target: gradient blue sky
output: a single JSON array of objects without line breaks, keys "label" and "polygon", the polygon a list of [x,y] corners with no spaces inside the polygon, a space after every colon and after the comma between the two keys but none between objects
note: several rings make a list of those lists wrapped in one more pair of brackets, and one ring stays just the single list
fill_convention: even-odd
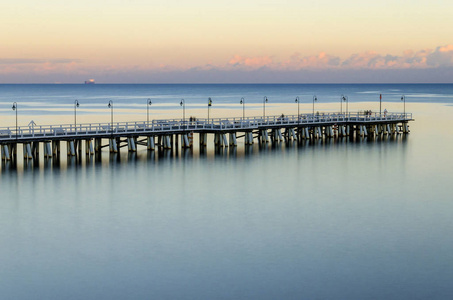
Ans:
[{"label": "gradient blue sky", "polygon": [[101,83],[228,82],[427,82],[453,82],[453,2],[444,0],[418,1],[362,1],[354,0],[336,1],[328,0],[306,1],[287,0],[273,1],[211,1],[197,0],[162,1],[123,0],[103,1],[98,0],[70,2],[53,0],[41,1],[18,0],[2,6],[0,13],[0,83],[51,83],[56,82],[79,83],[92,77]]}]

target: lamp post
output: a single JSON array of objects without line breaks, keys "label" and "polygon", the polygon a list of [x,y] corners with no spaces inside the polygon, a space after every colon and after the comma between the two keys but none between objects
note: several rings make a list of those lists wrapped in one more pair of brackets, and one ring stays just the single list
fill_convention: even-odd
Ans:
[{"label": "lamp post", "polygon": [[295,102],[297,103],[297,108],[298,114],[297,112],[298,123],[299,125],[300,119],[300,112],[299,105],[300,101],[299,100],[299,96],[296,96]]},{"label": "lamp post", "polygon": [[111,100],[109,100],[108,107],[109,108],[111,109],[111,126],[110,124],[112,135],[113,133],[113,101]]},{"label": "lamp post", "polygon": [[401,97],[401,101],[403,101],[404,105],[403,103],[404,111],[404,118],[406,118],[405,109],[405,95],[402,95]]},{"label": "lamp post", "polygon": [[18,138],[18,107],[16,102],[13,102],[13,106],[12,107],[13,111],[15,111],[15,117],[16,121],[15,125],[16,129],[15,132],[16,130],[16,141]]},{"label": "lamp post", "polygon": [[149,128],[149,108],[152,104],[152,102],[150,98],[148,98],[147,101],[147,125]]},{"label": "lamp post", "polygon": [[318,100],[316,95],[314,95],[313,98],[313,118],[314,116],[314,105],[315,101],[317,101]]},{"label": "lamp post", "polygon": [[180,103],[180,107],[181,105],[183,109],[183,124],[185,124],[185,100],[183,99],[181,99]]},{"label": "lamp post", "polygon": [[268,99],[265,95],[264,97],[263,102],[263,120],[265,117],[265,105],[268,101]]},{"label": "lamp post", "polygon": [[243,107],[243,117],[242,117],[244,120],[245,116],[245,99],[243,96],[240,101],[240,103]]},{"label": "lamp post", "polygon": [[380,94],[380,116],[382,112],[382,94]]},{"label": "lamp post", "polygon": [[74,102],[74,129],[76,132],[77,122],[76,111],[79,106],[79,103],[77,99]]},{"label": "lamp post", "polygon": [[342,95],[341,98],[342,101],[346,102],[346,116],[348,113],[348,96],[346,95]]},{"label": "lamp post", "polygon": [[209,96],[208,101],[208,116],[207,120],[208,118],[208,122],[209,124],[210,109],[210,108],[212,105],[212,100]]}]

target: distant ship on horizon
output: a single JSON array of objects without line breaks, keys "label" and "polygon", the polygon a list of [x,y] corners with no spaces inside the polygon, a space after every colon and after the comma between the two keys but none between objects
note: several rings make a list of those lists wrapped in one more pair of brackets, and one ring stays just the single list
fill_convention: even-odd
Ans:
[{"label": "distant ship on horizon", "polygon": [[88,79],[90,80],[86,80],[85,83],[86,84],[95,84],[95,80],[93,79]]}]

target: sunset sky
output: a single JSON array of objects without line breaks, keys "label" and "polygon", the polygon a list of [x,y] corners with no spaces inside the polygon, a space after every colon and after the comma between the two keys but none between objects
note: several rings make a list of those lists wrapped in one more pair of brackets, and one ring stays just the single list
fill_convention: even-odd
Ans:
[{"label": "sunset sky", "polygon": [[390,1],[328,0],[305,1],[295,0],[263,1],[251,0],[247,1],[163,0],[62,1],[52,0],[43,1],[17,0],[2,6],[0,13],[0,83],[80,83],[92,77],[99,83],[180,83],[288,82],[292,83],[335,82],[453,82],[453,0]]}]

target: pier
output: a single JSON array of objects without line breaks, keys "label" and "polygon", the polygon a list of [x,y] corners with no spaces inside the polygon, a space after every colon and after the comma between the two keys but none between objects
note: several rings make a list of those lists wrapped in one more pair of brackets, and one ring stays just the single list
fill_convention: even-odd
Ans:
[{"label": "pier", "polygon": [[0,127],[0,144],[2,161],[18,160],[18,149],[21,144],[24,160],[39,159],[41,151],[44,158],[60,157],[62,143],[66,143],[66,151],[68,156],[84,155],[93,155],[108,147],[110,153],[116,153],[126,146],[129,152],[136,152],[139,146],[145,147],[149,151],[160,149],[191,148],[194,143],[194,135],[198,135],[198,142],[200,147],[208,147],[208,140],[213,141],[214,147],[236,147],[241,139],[246,146],[256,143],[277,143],[290,140],[298,140],[346,137],[350,138],[371,136],[405,134],[409,133],[409,122],[413,120],[411,113],[388,113],[384,114],[376,113],[318,113],[314,114],[288,115],[239,118],[183,119],[173,119],[127,122],[51,125],[42,126],[32,125],[28,126]]}]

